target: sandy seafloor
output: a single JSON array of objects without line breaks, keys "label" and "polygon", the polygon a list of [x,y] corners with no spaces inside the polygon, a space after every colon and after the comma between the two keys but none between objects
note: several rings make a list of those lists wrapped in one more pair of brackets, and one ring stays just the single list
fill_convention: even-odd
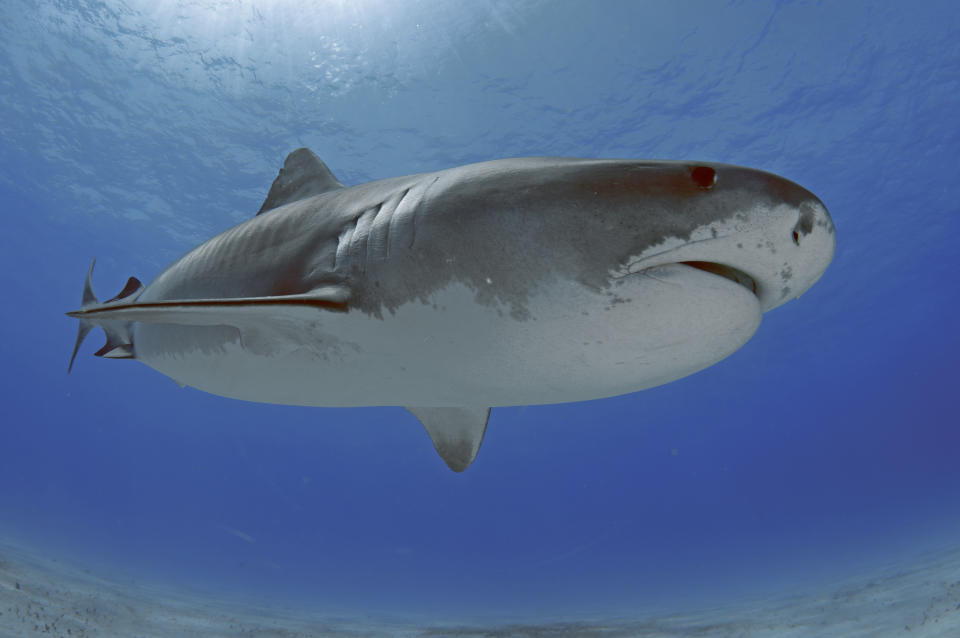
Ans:
[{"label": "sandy seafloor", "polygon": [[530,624],[519,618],[469,623],[439,619],[352,617],[348,614],[323,614],[208,598],[203,594],[103,579],[86,569],[41,557],[13,545],[0,545],[0,635],[4,638],[44,636],[151,638],[168,637],[270,636],[275,638],[324,636],[483,637],[551,637],[555,636],[614,637],[698,636],[707,637],[850,637],[887,636],[960,637],[960,546],[934,552],[795,595],[746,600],[707,608],[648,611],[631,618],[557,618]]}]

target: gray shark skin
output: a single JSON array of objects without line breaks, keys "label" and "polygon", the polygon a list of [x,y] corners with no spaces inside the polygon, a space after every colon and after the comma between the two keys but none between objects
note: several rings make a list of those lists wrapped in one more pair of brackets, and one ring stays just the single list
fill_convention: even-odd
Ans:
[{"label": "gray shark skin", "polygon": [[79,310],[67,314],[81,321],[70,365],[89,330],[99,325],[108,337],[98,357],[137,359],[183,385],[237,399],[304,406],[406,406],[425,426],[439,454],[454,471],[462,471],[473,462],[483,438],[491,406],[546,404],[614,396],[662,384],[708,367],[739,349],[758,328],[762,314],[803,293],[821,277],[832,258],[836,239],[830,214],[816,196],[782,177],[749,168],[713,163],[555,158],[504,159],[347,187],[310,151],[302,147],[289,155],[257,215],[192,249],[145,286],[132,277],[118,296],[100,304],[92,291],[90,266]]}]

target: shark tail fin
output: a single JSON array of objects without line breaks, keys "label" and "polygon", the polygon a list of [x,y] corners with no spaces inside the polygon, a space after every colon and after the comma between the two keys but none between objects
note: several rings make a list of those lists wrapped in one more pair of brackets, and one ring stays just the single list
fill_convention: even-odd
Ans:
[{"label": "shark tail fin", "polygon": [[68,366],[68,374],[72,371],[72,367],[79,348],[89,333],[94,328],[93,323],[88,320],[81,318],[78,322],[78,332],[75,343]]},{"label": "shark tail fin", "polygon": [[107,340],[104,346],[94,354],[97,356],[111,358],[134,358],[132,340],[128,323],[84,318],[82,312],[125,299],[140,291],[143,287],[140,281],[134,277],[130,277],[121,292],[104,304],[100,304],[94,292],[92,285],[92,275],[96,260],[94,257],[88,270],[84,284],[81,300],[81,313],[70,313],[79,321],[77,336],[68,366],[68,375],[71,370],[80,347],[92,329],[97,325],[104,330]]}]

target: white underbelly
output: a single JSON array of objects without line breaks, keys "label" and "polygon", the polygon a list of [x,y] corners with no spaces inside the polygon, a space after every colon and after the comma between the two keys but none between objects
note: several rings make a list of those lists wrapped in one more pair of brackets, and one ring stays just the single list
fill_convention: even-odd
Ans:
[{"label": "white underbelly", "polygon": [[529,314],[518,320],[508,308],[477,304],[474,292],[459,284],[434,293],[429,303],[411,302],[378,319],[356,311],[339,313],[311,308],[269,308],[233,325],[136,324],[135,331],[136,358],[178,382],[218,395],[260,402],[313,406],[492,406],[558,403],[619,395],[666,383],[711,365],[740,348],[758,328],[761,313],[756,296],[733,282],[686,266],[674,264],[627,276],[608,291],[593,291],[575,282],[558,281],[527,301]]}]

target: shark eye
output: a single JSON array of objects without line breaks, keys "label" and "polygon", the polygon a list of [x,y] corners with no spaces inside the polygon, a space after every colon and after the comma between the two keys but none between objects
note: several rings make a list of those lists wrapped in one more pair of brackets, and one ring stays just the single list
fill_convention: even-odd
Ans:
[{"label": "shark eye", "polygon": [[691,171],[691,177],[698,187],[705,190],[709,190],[715,185],[717,177],[715,169],[705,166],[696,166]]}]

